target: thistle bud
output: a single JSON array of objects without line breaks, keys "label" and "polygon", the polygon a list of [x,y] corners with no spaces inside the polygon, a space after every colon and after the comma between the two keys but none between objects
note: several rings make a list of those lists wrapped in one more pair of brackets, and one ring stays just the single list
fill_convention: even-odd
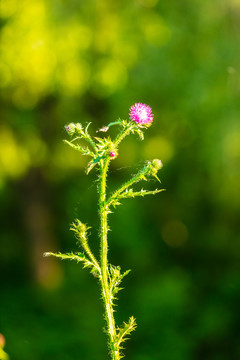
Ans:
[{"label": "thistle bud", "polygon": [[156,171],[160,170],[163,166],[162,161],[158,159],[154,159],[152,162],[153,169]]},{"label": "thistle bud", "polygon": [[81,124],[80,123],[76,123],[78,124],[75,124],[75,129],[79,132],[81,133],[83,129]]},{"label": "thistle bud", "polygon": [[77,126],[73,123],[71,123],[67,125],[66,124],[65,128],[68,133],[68,134],[72,136],[74,134],[76,127]]},{"label": "thistle bud", "polygon": [[110,154],[109,154],[112,159],[116,158],[117,154],[117,152],[115,151],[111,151]]},{"label": "thistle bud", "polygon": [[76,219],[75,223],[72,223],[71,228],[71,230],[76,231],[76,230],[82,233],[85,233],[89,228],[90,227],[86,227],[88,226],[80,221],[81,220]]}]

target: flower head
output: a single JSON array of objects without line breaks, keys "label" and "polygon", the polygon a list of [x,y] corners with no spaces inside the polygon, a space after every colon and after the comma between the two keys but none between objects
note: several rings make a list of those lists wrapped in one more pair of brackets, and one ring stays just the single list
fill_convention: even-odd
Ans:
[{"label": "flower head", "polygon": [[147,105],[140,103],[135,103],[134,105],[130,107],[130,119],[132,120],[140,126],[147,127],[145,126],[150,126],[153,120],[153,118],[152,109]]}]

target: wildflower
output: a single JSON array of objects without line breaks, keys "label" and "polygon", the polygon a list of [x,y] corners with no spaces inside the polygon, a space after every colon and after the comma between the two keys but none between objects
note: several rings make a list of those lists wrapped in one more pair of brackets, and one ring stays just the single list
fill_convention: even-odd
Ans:
[{"label": "wildflower", "polygon": [[152,109],[147,105],[140,103],[135,103],[134,105],[130,107],[130,119],[141,126],[150,126],[153,120],[153,118]]}]

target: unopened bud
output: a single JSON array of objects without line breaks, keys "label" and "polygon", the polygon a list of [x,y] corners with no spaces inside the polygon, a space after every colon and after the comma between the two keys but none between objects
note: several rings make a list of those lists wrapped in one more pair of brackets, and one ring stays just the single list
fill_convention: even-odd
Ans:
[{"label": "unopened bud", "polygon": [[158,159],[154,159],[152,162],[152,167],[153,165],[154,170],[158,171],[159,170],[163,167],[162,161]]},{"label": "unopened bud", "polygon": [[77,126],[73,123],[71,123],[65,126],[66,131],[70,134],[68,135],[73,135],[75,131],[76,127]]},{"label": "unopened bud", "polygon": [[86,232],[88,228],[86,224],[82,223],[80,220],[76,219],[75,223],[71,224],[81,232]]},{"label": "unopened bud", "polygon": [[76,123],[78,124],[75,124],[75,128],[78,132],[82,132],[83,129],[81,124],[80,123]]},{"label": "unopened bud", "polygon": [[115,158],[117,156],[117,152],[115,151],[111,151],[110,153],[110,157],[113,158]]}]

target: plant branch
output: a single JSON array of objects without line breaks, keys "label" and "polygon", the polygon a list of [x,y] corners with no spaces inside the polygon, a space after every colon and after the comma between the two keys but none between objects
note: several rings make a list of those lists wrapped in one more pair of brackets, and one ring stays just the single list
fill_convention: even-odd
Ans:
[{"label": "plant branch", "polygon": [[120,197],[124,190],[128,189],[129,187],[135,183],[139,182],[141,180],[147,180],[146,176],[149,172],[150,165],[147,163],[142,170],[141,170],[134,176],[128,181],[122,185],[119,189],[114,192],[107,201],[107,206],[110,206],[113,202],[113,201],[118,199]]},{"label": "plant branch", "polygon": [[82,267],[89,267],[92,269],[92,273],[95,275],[96,273],[101,279],[101,272],[99,272],[99,268],[85,256],[86,255],[82,253],[78,253],[76,254],[71,252],[71,253],[62,254],[62,253],[45,252],[44,255],[46,257],[53,256],[61,259],[62,260],[74,260],[78,262],[83,262],[84,266]]},{"label": "plant branch", "polygon": [[125,122],[127,123],[123,122],[123,129],[118,135],[115,139],[114,142],[115,146],[117,147],[121,142],[131,131],[134,127],[135,126],[131,123]]},{"label": "plant branch", "polygon": [[156,189],[152,191],[142,190],[138,192],[134,192],[133,189],[126,189],[126,191],[118,196],[118,199],[127,198],[133,198],[138,196],[142,196],[142,197],[146,195],[154,195],[163,191],[165,191],[165,189]]},{"label": "plant branch", "polygon": [[78,151],[83,155],[88,155],[94,157],[94,153],[91,151],[90,151],[88,147],[81,147],[83,146],[73,144],[72,142],[67,140],[63,140],[63,142],[67,144],[71,147]]},{"label": "plant branch", "polygon": [[77,238],[85,251],[89,257],[92,261],[99,273],[99,275],[101,275],[101,271],[100,266],[98,262],[92,252],[89,246],[87,236],[87,230],[91,227],[88,227],[79,220],[78,219],[71,225],[70,230],[71,230],[75,232]]}]

